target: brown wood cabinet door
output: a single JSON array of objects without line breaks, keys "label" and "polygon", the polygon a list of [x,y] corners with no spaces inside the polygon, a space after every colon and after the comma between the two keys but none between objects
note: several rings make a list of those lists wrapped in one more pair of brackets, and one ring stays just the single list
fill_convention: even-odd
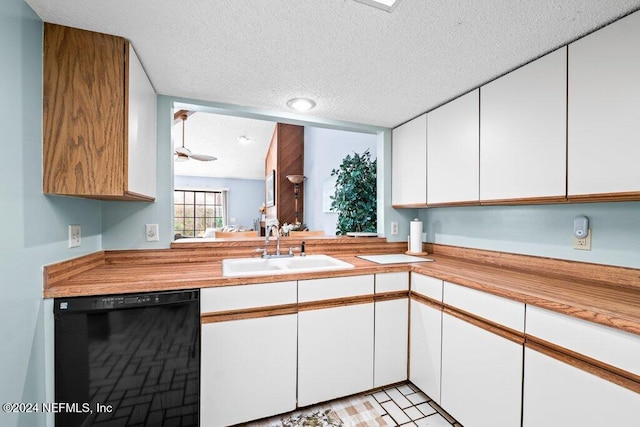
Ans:
[{"label": "brown wood cabinet door", "polygon": [[44,103],[43,107],[44,157],[44,192],[52,194],[75,195],[94,197],[122,195],[125,190],[125,57],[127,43],[123,38],[46,23],[44,29]]}]

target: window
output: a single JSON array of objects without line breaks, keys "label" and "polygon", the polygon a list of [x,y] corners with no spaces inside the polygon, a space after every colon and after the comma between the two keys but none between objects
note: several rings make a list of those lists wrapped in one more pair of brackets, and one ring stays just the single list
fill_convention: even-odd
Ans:
[{"label": "window", "polygon": [[200,237],[207,228],[223,227],[226,223],[226,191],[198,191],[174,190],[174,231],[176,238],[181,237]]}]

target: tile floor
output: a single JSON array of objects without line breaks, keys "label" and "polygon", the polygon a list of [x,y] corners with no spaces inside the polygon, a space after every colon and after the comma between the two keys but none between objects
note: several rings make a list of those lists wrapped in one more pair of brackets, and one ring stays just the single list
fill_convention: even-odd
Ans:
[{"label": "tile floor", "polygon": [[417,426],[422,427],[462,427],[427,396],[411,383],[404,383],[372,392],[336,400],[290,413],[250,423],[247,427],[273,427],[282,426],[282,421],[302,413],[309,413],[331,409],[343,422],[345,427]]}]

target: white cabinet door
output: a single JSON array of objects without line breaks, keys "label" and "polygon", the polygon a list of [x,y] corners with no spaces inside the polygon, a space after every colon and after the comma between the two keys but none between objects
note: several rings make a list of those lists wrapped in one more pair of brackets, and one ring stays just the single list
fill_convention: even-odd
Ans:
[{"label": "white cabinet door", "polygon": [[373,388],[374,314],[374,302],[340,307],[302,311],[298,313],[298,405],[303,406],[361,392]]},{"label": "white cabinet door", "polygon": [[442,334],[442,375],[441,406],[463,425],[477,427],[512,427],[520,425],[521,419],[523,360],[523,346],[452,316],[444,312]]},{"label": "white cabinet door", "polygon": [[640,13],[636,12],[569,45],[568,140],[568,196],[602,193],[640,192],[640,168],[637,163],[640,156],[640,77]]},{"label": "white cabinet door", "polygon": [[635,425],[640,419],[640,394],[634,392],[531,349],[525,348],[525,359],[523,415],[523,427],[590,427]]},{"label": "white cabinet door", "polygon": [[375,354],[374,377],[374,387],[379,387],[407,380],[408,333],[408,312],[409,304],[407,298],[393,300],[376,302],[375,307]]},{"label": "white cabinet door", "polygon": [[441,366],[442,310],[411,300],[410,337],[410,353],[409,358],[410,364],[409,377],[410,381],[437,403],[440,404]]},{"label": "white cabinet door", "polygon": [[155,197],[156,193],[156,118],[157,114],[156,103],[156,94],[132,46],[129,44],[129,70],[128,77],[129,81],[128,98],[128,135],[127,139],[128,153],[128,191],[146,196]]},{"label": "white cabinet door", "polygon": [[427,124],[427,115],[424,114],[392,130],[392,205],[424,205],[427,201],[427,174],[426,170],[427,156]]},{"label": "white cabinet door", "polygon": [[640,339],[639,335],[537,307],[527,304],[526,313],[526,331],[528,335],[564,348],[640,376]]},{"label": "white cabinet door", "polygon": [[566,47],[563,47],[480,88],[480,197],[482,201],[566,196]]},{"label": "white cabinet door", "polygon": [[290,411],[296,408],[296,336],[297,320],[295,314],[203,324],[202,329],[201,370],[201,425],[214,427],[232,425]]},{"label": "white cabinet door", "polygon": [[427,113],[427,201],[429,205],[434,204],[460,202],[477,202],[479,198],[479,164],[480,160],[479,145],[479,90],[477,89]]}]

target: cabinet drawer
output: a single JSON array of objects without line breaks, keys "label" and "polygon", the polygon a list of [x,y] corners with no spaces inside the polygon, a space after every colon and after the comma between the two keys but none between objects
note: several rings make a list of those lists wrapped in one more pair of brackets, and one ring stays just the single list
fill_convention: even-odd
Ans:
[{"label": "cabinet drawer", "polygon": [[524,332],[524,321],[525,305],[521,303],[487,293],[447,282],[444,282],[444,286],[443,299],[444,303],[498,324],[505,326],[519,332]]},{"label": "cabinet drawer", "polygon": [[297,301],[297,296],[296,281],[281,282],[211,288],[201,289],[201,313],[208,313],[222,311],[242,309],[289,304],[295,304]]},{"label": "cabinet drawer", "polygon": [[375,274],[375,292],[378,293],[387,292],[408,290],[409,286],[409,272],[396,272],[392,273]]},{"label": "cabinet drawer", "polygon": [[442,280],[419,274],[415,273],[411,273],[411,287],[412,291],[425,296],[441,302],[443,298],[443,282]]},{"label": "cabinet drawer", "polygon": [[364,276],[354,276],[319,279],[315,279],[299,281],[298,298],[300,302],[306,302],[355,296],[366,295],[370,295],[374,293],[374,275],[366,275]]},{"label": "cabinet drawer", "polygon": [[584,320],[532,306],[527,306],[526,312],[527,316],[526,333],[533,336],[627,371],[640,376],[640,336]]}]

